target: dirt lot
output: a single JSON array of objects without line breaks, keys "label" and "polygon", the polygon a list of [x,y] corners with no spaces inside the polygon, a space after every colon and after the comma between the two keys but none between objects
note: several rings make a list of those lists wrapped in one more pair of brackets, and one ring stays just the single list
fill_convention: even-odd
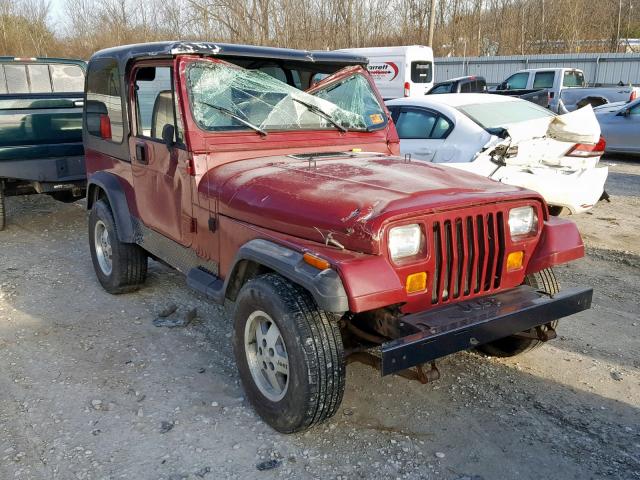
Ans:
[{"label": "dirt lot", "polygon": [[[381,378],[375,370],[359,364],[349,365],[345,399],[337,416],[324,425],[301,435],[278,435],[258,419],[242,395],[230,348],[230,321],[225,309],[212,306],[186,287],[183,277],[152,261],[147,286],[138,293],[115,297],[104,292],[96,281],[88,254],[85,213],[81,204],[63,205],[40,196],[9,199],[9,230],[0,233],[0,479],[114,479],[325,478],[524,479],[640,479],[640,310],[637,299],[640,276],[640,161],[609,161],[613,164],[608,189],[613,201],[578,219],[589,248],[588,258],[557,270],[563,285],[592,285],[595,289],[593,309],[561,322],[558,339],[516,360],[501,360],[470,353],[456,354],[439,363],[443,379],[426,386],[397,377]],[[186,328],[156,328],[151,322],[162,308],[173,302],[183,311],[196,306],[199,318]],[[256,469],[264,460],[273,460],[270,471]]]}]

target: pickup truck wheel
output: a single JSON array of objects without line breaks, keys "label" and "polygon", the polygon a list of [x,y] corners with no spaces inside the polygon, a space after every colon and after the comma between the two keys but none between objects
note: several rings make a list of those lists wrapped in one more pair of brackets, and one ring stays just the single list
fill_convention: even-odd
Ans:
[{"label": "pickup truck wheel", "polygon": [[[477,347],[478,350],[490,356],[503,357],[512,357],[529,351],[539,347],[544,343],[540,340],[510,336]],[[550,294],[555,294],[560,291],[560,287],[553,270],[549,268],[539,272],[527,275],[525,278],[524,284],[532,287],[537,290]],[[555,321],[551,324],[555,328],[559,321]]]},{"label": "pickup truck wheel", "polygon": [[304,430],[329,418],[335,414],[342,400],[345,382],[345,365],[342,340],[337,322],[331,319],[328,313],[320,309],[307,291],[276,274],[269,273],[255,278],[245,284],[238,295],[234,315],[234,352],[241,380],[249,400],[262,419],[273,428],[283,433],[291,433]]},{"label": "pickup truck wheel", "polygon": [[107,203],[103,200],[99,200],[94,204],[89,217],[89,233],[91,257],[98,280],[106,291],[113,294],[117,294],[135,291],[145,281],[147,270],[147,254],[139,245],[123,243],[118,240],[116,225],[111,211]]},{"label": "pickup truck wheel", "polygon": [[0,231],[4,230],[6,225],[5,201],[4,189],[4,186],[1,181],[0,184]]}]

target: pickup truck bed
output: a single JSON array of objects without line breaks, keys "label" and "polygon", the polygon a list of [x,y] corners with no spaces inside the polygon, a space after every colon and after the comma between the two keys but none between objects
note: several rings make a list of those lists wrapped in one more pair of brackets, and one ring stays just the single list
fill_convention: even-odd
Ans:
[{"label": "pickup truck bed", "polygon": [[[82,138],[82,117],[84,73],[85,67],[84,62],[72,60],[50,59],[0,59],[0,204],[6,196],[40,193],[45,193],[60,201],[73,201],[84,195],[86,179]],[[0,230],[5,226],[4,208],[0,208]],[[63,91],[73,89],[78,91]]]}]

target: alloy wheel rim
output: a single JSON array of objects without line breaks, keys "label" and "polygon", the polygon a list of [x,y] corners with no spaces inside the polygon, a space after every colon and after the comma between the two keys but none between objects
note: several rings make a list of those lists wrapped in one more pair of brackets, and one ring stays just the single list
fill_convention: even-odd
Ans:
[{"label": "alloy wheel rim", "polygon": [[106,225],[100,219],[96,223],[94,231],[94,243],[96,255],[100,268],[105,275],[110,275],[112,271],[112,248],[108,231]]},{"label": "alloy wheel rim", "polygon": [[289,381],[289,362],[286,347],[279,328],[270,316],[262,311],[254,311],[249,317],[245,325],[244,340],[245,353],[250,371],[255,384],[263,395],[268,399],[274,402],[281,400],[287,392]]}]

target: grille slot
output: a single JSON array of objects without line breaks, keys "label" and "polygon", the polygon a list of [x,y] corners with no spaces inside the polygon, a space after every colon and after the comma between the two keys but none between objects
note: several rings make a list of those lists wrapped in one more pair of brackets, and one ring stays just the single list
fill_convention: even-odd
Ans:
[{"label": "grille slot", "polygon": [[500,287],[505,250],[505,235],[504,216],[502,212],[491,213],[483,215],[468,216],[434,221],[431,227],[434,264],[431,301],[435,304],[495,289]]}]

